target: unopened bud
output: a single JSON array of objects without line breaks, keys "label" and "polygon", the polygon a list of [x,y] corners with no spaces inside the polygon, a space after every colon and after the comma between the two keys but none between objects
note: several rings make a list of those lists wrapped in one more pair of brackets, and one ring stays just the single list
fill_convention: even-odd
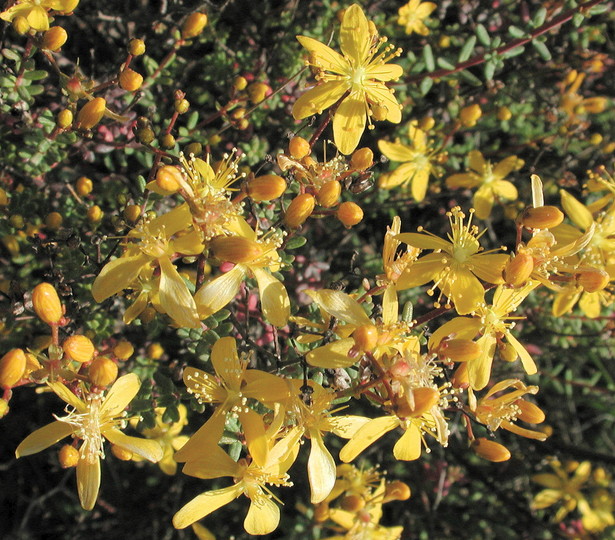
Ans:
[{"label": "unopened bud", "polygon": [[156,137],[156,136],[152,128],[148,126],[144,126],[146,127],[141,127],[137,128],[136,132],[136,136],[139,142],[143,144],[148,145],[152,143]]},{"label": "unopened bud", "polygon": [[188,100],[184,98],[180,99],[175,100],[174,105],[174,110],[179,114],[184,114],[189,111],[190,105],[190,104]]},{"label": "unopened bud", "polygon": [[158,187],[165,191],[172,192],[176,192],[180,187],[183,182],[183,177],[181,171],[176,167],[169,165],[165,165],[158,170],[156,174],[156,183]]},{"label": "unopened bud", "polygon": [[51,51],[57,51],[64,45],[67,40],[68,36],[67,32],[61,26],[55,26],[44,32],[43,37],[41,41],[41,48]]},{"label": "unopened bud", "polygon": [[111,447],[112,454],[118,459],[125,461],[130,461],[133,456],[133,452],[119,445],[113,444]]},{"label": "unopened bud", "polygon": [[195,37],[202,33],[208,22],[208,17],[205,13],[195,12],[188,16],[182,26],[181,35],[183,39],[187,39]]},{"label": "unopened bud", "polygon": [[437,389],[426,387],[421,387],[410,390],[412,394],[411,399],[413,403],[410,402],[410,396],[398,398],[396,411],[397,415],[403,418],[420,416],[435,406],[441,398]]},{"label": "unopened bud", "polygon": [[0,387],[4,389],[8,389],[13,387],[21,380],[25,373],[27,361],[26,356],[23,350],[17,348],[9,351],[0,359]]},{"label": "unopened bud", "polygon": [[10,409],[9,405],[7,400],[3,398],[0,398],[0,419],[7,415]]},{"label": "unopened bud", "polygon": [[129,68],[126,68],[120,73],[119,78],[119,84],[122,89],[129,92],[133,92],[137,90],[142,86],[143,80],[143,76],[137,72]]},{"label": "unopened bud", "polygon": [[87,214],[87,218],[90,223],[97,223],[101,221],[104,215],[102,209],[98,205],[94,205],[88,209]]},{"label": "unopened bud", "polygon": [[89,368],[88,375],[91,382],[95,385],[101,387],[106,387],[114,382],[117,378],[118,372],[118,368],[117,364],[108,358],[104,357],[98,357],[92,361]]},{"label": "unopened bud", "polygon": [[106,107],[106,100],[101,97],[97,97],[88,102],[82,107],[77,116],[77,124],[82,129],[90,129],[100,122],[104,114]]},{"label": "unopened bud", "polygon": [[148,357],[154,360],[159,360],[164,354],[164,348],[158,343],[153,343],[148,346],[146,351]]},{"label": "unopened bud", "polygon": [[366,324],[357,327],[352,334],[356,347],[362,351],[370,351],[374,349],[378,343],[379,333],[376,327],[370,324]]},{"label": "unopened bud", "polygon": [[454,388],[459,388],[464,389],[469,386],[468,363],[461,363],[454,372],[451,382]]},{"label": "unopened bud", "polygon": [[198,142],[193,142],[185,146],[184,153],[189,156],[191,155],[198,156],[202,154],[203,150],[202,144]]},{"label": "unopened bud", "polygon": [[73,112],[69,109],[63,109],[57,114],[56,124],[59,128],[64,129],[70,127],[73,121]]},{"label": "unopened bud", "polygon": [[312,213],[315,206],[315,199],[311,194],[305,193],[299,195],[292,200],[287,209],[284,218],[284,223],[290,228],[296,228],[303,224]]},{"label": "unopened bud", "polygon": [[76,184],[76,188],[77,192],[80,196],[84,196],[90,194],[93,189],[93,184],[92,180],[84,176],[82,176],[77,180]]},{"label": "unopened bud", "polygon": [[509,362],[513,362],[517,360],[518,356],[518,352],[512,344],[504,342],[498,342],[498,347],[500,355],[503,361]]},{"label": "unopened bud", "polygon": [[447,358],[453,361],[460,362],[466,362],[478,358],[482,352],[480,345],[475,341],[464,339],[452,339],[448,340],[443,340],[440,345],[437,352],[440,357]]},{"label": "unopened bud", "polygon": [[271,89],[266,83],[260,82],[256,82],[249,84],[246,90],[248,94],[249,100],[254,104],[258,103],[264,100],[267,95]]},{"label": "unopened bud", "polygon": [[500,106],[497,112],[497,119],[501,121],[508,121],[512,117],[512,113],[509,108],[505,106]]},{"label": "unopened bud", "polygon": [[76,467],[79,461],[80,457],[80,453],[73,445],[64,444],[58,453],[58,459],[61,467],[65,469],[70,468]]},{"label": "unopened bud", "polygon": [[513,287],[518,287],[526,283],[530,277],[534,269],[534,260],[532,256],[525,252],[521,251],[508,261],[503,271],[503,275],[505,283]]},{"label": "unopened bud", "polygon": [[373,119],[377,121],[381,121],[385,120],[388,114],[388,111],[386,107],[379,105],[373,105],[371,108],[371,115]]},{"label": "unopened bud", "polygon": [[248,182],[246,190],[251,199],[257,202],[266,201],[270,201],[279,197],[284,193],[287,187],[286,181],[281,176],[271,174],[257,177],[252,179]]},{"label": "unopened bud", "polygon": [[373,162],[373,151],[369,148],[365,147],[357,150],[353,153],[351,159],[350,164],[351,168],[359,170],[364,170],[372,166]]},{"label": "unopened bud", "polygon": [[124,217],[129,223],[134,223],[138,220],[141,215],[142,210],[140,206],[132,204],[125,207],[123,213]]},{"label": "unopened bud", "polygon": [[144,54],[146,49],[145,44],[143,40],[136,38],[132,38],[129,43],[128,48],[129,53],[133,56],[139,56]]},{"label": "unopened bud", "polygon": [[400,481],[394,481],[387,484],[385,494],[385,500],[396,500],[403,501],[409,499],[411,495],[411,490],[409,486],[404,482]]},{"label": "unopened bud", "polygon": [[60,228],[63,222],[63,218],[61,214],[57,212],[50,212],[45,218],[45,227],[51,230],[56,230]]},{"label": "unopened bud", "polygon": [[467,127],[471,127],[475,126],[478,120],[482,115],[482,110],[478,104],[474,104],[463,108],[460,112],[459,117],[463,126]]},{"label": "unopened bud", "polygon": [[365,507],[365,501],[362,496],[352,494],[344,497],[341,500],[340,505],[343,510],[353,513],[358,511]]},{"label": "unopened bud", "polygon": [[247,238],[239,236],[222,236],[213,239],[210,243],[210,247],[218,259],[235,263],[246,263],[252,261],[262,254],[262,247],[257,243]]},{"label": "unopened bud", "polygon": [[342,223],[345,227],[349,228],[357,224],[362,221],[364,215],[363,211],[360,206],[353,202],[348,201],[341,204],[337,210],[336,216]]},{"label": "unopened bud", "polygon": [[338,202],[341,194],[342,188],[341,183],[336,180],[329,180],[323,184],[317,193],[316,197],[319,205],[328,208],[335,206]]},{"label": "unopened bud", "polygon": [[302,137],[298,136],[295,136],[290,139],[288,149],[290,156],[297,160],[299,160],[309,155],[311,150],[310,145],[308,141]]},{"label": "unopened bud", "polygon": [[547,229],[555,227],[563,222],[564,215],[560,209],[554,206],[541,206],[536,208],[532,207],[526,208],[522,214],[521,219],[521,223],[524,227],[534,229]]},{"label": "unopened bud", "polygon": [[596,268],[591,268],[578,268],[575,275],[577,284],[582,287],[585,292],[591,293],[603,290],[608,284],[610,280],[610,276],[606,271]]},{"label": "unopened bud", "polygon": [[161,147],[167,149],[171,149],[175,147],[176,141],[175,137],[172,134],[168,133],[163,135],[160,139],[160,143]]},{"label": "unopened bud", "polygon": [[530,402],[523,399],[520,399],[515,402],[515,405],[521,409],[521,413],[516,417],[525,422],[536,424],[542,423],[545,419],[545,415],[543,411],[535,404]]},{"label": "unopened bud", "polygon": [[121,360],[126,360],[132,356],[134,352],[134,347],[129,341],[123,340],[116,345],[113,350],[115,357]]},{"label": "unopened bud", "polygon": [[477,455],[492,462],[501,462],[509,460],[511,456],[510,451],[504,446],[494,441],[484,438],[478,438],[473,441],[471,445],[472,448]]},{"label": "unopened bud", "polygon": [[61,345],[65,355],[70,359],[82,363],[89,362],[93,357],[95,351],[95,347],[92,341],[87,337],[83,335],[74,335],[67,338]]},{"label": "unopened bud", "polygon": [[583,105],[585,112],[593,114],[597,114],[602,112],[605,110],[608,103],[607,99],[603,97],[591,97],[583,100]]},{"label": "unopened bud", "polygon": [[242,91],[248,86],[248,82],[246,78],[242,76],[238,76],[234,79],[233,83],[233,87],[238,91]]},{"label": "unopened bud", "polygon": [[427,131],[433,128],[435,124],[435,119],[431,116],[426,116],[421,119],[418,125],[419,128],[424,131]]},{"label": "unopened bud", "polygon": [[327,502],[323,502],[319,504],[314,508],[314,519],[316,523],[321,523],[329,519],[330,513],[329,506]]},{"label": "unopened bud", "polygon": [[32,301],[35,312],[42,321],[50,325],[57,324],[63,316],[62,306],[56,290],[51,284],[44,282],[35,287],[32,294]]}]

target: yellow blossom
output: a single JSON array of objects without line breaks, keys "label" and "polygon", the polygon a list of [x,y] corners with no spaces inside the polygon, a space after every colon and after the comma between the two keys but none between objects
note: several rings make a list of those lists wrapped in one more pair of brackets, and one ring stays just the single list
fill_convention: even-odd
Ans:
[{"label": "yellow blossom", "polygon": [[398,9],[398,24],[405,27],[405,32],[409,35],[414,32],[420,35],[425,36],[429,34],[429,30],[423,21],[438,7],[432,2],[422,2],[419,0],[411,0],[406,4]]},{"label": "yellow blossom", "polygon": [[104,396],[86,392],[84,400],[79,398],[63,384],[58,382],[46,383],[54,392],[72,408],[65,417],[56,417],[56,421],[32,433],[16,449],[16,458],[33,454],[45,449],[64,438],[72,436],[82,441],[79,451],[79,461],[77,465],[77,485],[80,502],[84,509],[90,510],[94,507],[98,494],[100,483],[100,459],[105,457],[103,443],[105,438],[114,445],[154,462],[158,462],[163,457],[163,451],[160,445],[155,441],[125,435],[119,430],[125,421],[123,411],[139,390],[140,382],[136,374],[128,374],[118,379]]},{"label": "yellow blossom", "polygon": [[392,92],[384,83],[396,80],[402,75],[402,68],[397,65],[385,63],[391,58],[400,54],[400,50],[393,51],[394,47],[387,45],[382,52],[381,46],[387,40],[378,36],[359,5],[354,4],[345,11],[340,30],[341,55],[317,40],[304,36],[296,36],[299,41],[310,53],[310,63],[317,71],[318,84],[300,97],[293,106],[293,116],[299,120],[315,114],[319,114],[339,101],[339,105],[334,114],[333,120],[334,142],[342,154],[350,154],[358,145],[367,122],[371,123],[371,117],[396,123],[401,121],[401,109]]},{"label": "yellow blossom", "polygon": [[6,10],[0,13],[0,19],[10,22],[20,16],[25,18],[32,29],[41,32],[49,29],[50,17],[48,11],[53,10],[59,12],[67,13],[72,12],[77,6],[80,0],[17,0],[17,2]]}]

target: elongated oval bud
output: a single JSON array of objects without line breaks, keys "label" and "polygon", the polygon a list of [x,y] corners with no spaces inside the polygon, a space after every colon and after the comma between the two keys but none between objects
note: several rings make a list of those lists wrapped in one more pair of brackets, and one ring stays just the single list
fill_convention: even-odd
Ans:
[{"label": "elongated oval bud", "polygon": [[518,287],[526,283],[533,271],[534,267],[534,260],[532,256],[525,252],[519,252],[507,262],[503,272],[505,283],[514,287]]},{"label": "elongated oval bud", "polygon": [[409,400],[404,397],[398,399],[396,413],[401,417],[416,417],[420,416],[429,410],[438,403],[440,396],[437,389],[426,387],[412,389],[412,398],[413,404],[409,402]]},{"label": "elongated oval bud", "polygon": [[118,368],[117,364],[108,358],[104,357],[97,357],[90,365],[88,375],[91,382],[95,385],[101,387],[105,387],[113,383],[117,378],[118,372]]},{"label": "elongated oval bud", "polygon": [[521,223],[525,228],[540,229],[547,229],[555,227],[563,222],[564,216],[563,212],[558,208],[554,206],[542,206],[538,207],[529,207],[525,209],[521,217]]},{"label": "elongated oval bud", "polygon": [[257,202],[266,201],[270,201],[279,197],[285,192],[287,185],[285,179],[277,175],[270,174],[257,177],[252,179],[248,182],[246,190],[251,199]]},{"label": "elongated oval bud", "polygon": [[530,402],[523,399],[519,399],[514,403],[521,409],[521,413],[516,417],[523,421],[534,424],[538,424],[544,422],[545,418],[544,412],[535,404]]},{"label": "elongated oval bud", "polygon": [[158,170],[156,174],[156,183],[159,188],[169,192],[176,192],[180,187],[183,182],[183,177],[181,172],[177,167],[169,165],[165,165]]},{"label": "elongated oval bud", "polygon": [[202,33],[203,30],[207,24],[208,20],[208,16],[204,13],[196,12],[188,16],[188,17],[184,22],[182,26],[181,32],[182,38],[187,39],[195,37]]},{"label": "elongated oval bud", "polygon": [[579,268],[575,276],[577,284],[581,286],[585,292],[591,293],[603,290],[608,284],[610,280],[610,276],[606,271],[596,268]]},{"label": "elongated oval bud", "polygon": [[371,149],[367,147],[365,147],[357,150],[353,153],[351,159],[350,164],[351,168],[360,170],[364,170],[370,167],[373,163],[373,153]]},{"label": "elongated oval bud", "polygon": [[82,107],[77,116],[77,124],[82,129],[90,129],[100,122],[104,114],[106,106],[106,99],[99,97],[97,97],[88,102]]},{"label": "elongated oval bud", "polygon": [[50,325],[57,324],[63,316],[62,306],[55,288],[50,284],[45,282],[36,286],[32,294],[32,301],[35,312],[42,321]]},{"label": "elongated oval bud", "polygon": [[309,155],[311,150],[309,143],[307,140],[299,136],[296,136],[289,140],[289,153],[294,159],[299,160]]},{"label": "elongated oval bud", "polygon": [[482,115],[482,110],[478,104],[474,104],[463,108],[460,112],[459,117],[462,124],[466,127],[471,127],[475,126],[478,120]]},{"label": "elongated oval bud", "polygon": [[59,26],[54,26],[45,32],[41,41],[41,48],[51,51],[58,51],[65,43],[67,41],[68,35],[65,29]]},{"label": "elongated oval bud", "polygon": [[62,344],[62,348],[66,356],[72,360],[82,363],[89,362],[93,357],[95,350],[94,344],[92,342],[87,336],[81,335],[74,335],[67,338]]},{"label": "elongated oval bud", "polygon": [[0,387],[4,389],[9,389],[16,385],[22,378],[25,372],[27,360],[24,351],[21,349],[16,348],[9,351],[0,359]]},{"label": "elongated oval bud", "polygon": [[128,341],[122,340],[114,347],[113,352],[116,357],[121,360],[126,360],[132,356],[134,352],[134,348],[132,344]]},{"label": "elongated oval bud", "polygon": [[141,86],[143,82],[143,76],[130,68],[126,68],[120,73],[119,78],[119,84],[122,89],[131,92],[138,90]]},{"label": "elongated oval bud", "polygon": [[373,325],[369,324],[365,324],[356,328],[352,334],[357,348],[362,351],[372,351],[377,344],[379,336],[377,328]]},{"label": "elongated oval bud", "polygon": [[504,446],[494,441],[484,438],[477,438],[472,443],[471,447],[478,456],[493,462],[501,462],[509,460],[511,456],[510,451]]},{"label": "elongated oval bud", "polygon": [[331,180],[324,183],[319,190],[317,194],[317,198],[318,204],[326,208],[330,208],[337,204],[341,194],[342,189],[340,181],[335,180]]},{"label": "elongated oval bud", "polygon": [[409,499],[411,495],[411,490],[409,486],[404,482],[398,480],[387,483],[385,490],[385,500],[396,500],[403,501]]},{"label": "elongated oval bud", "polygon": [[342,223],[345,227],[349,228],[357,224],[362,221],[364,215],[363,211],[360,206],[353,202],[348,201],[341,204],[337,210],[337,217]]},{"label": "elongated oval bud", "polygon": [[475,341],[464,339],[451,339],[449,340],[443,340],[438,349],[438,355],[442,358],[446,358],[458,362],[466,362],[478,358],[482,351],[480,345]]},{"label": "elongated oval bud", "polygon": [[284,223],[291,228],[296,228],[303,224],[312,213],[315,206],[315,199],[313,195],[306,193],[299,195],[292,200],[287,209],[284,218]]},{"label": "elongated oval bud", "polygon": [[213,239],[210,243],[210,247],[218,259],[235,263],[249,263],[262,254],[262,247],[257,243],[247,238],[238,236],[230,236],[226,237],[222,236]]}]

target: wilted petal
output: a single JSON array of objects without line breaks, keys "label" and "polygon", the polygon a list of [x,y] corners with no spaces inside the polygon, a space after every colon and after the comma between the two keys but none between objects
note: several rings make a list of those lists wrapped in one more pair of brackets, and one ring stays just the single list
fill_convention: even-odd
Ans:
[{"label": "wilted petal", "polygon": [[282,327],[287,324],[290,313],[290,301],[286,289],[282,283],[269,272],[260,268],[252,268],[255,277],[258,285],[263,313],[266,319],[277,327]]},{"label": "wilted petal", "polygon": [[76,476],[78,493],[81,505],[86,510],[92,510],[96,502],[99,491],[101,479],[100,466],[100,460],[96,457],[91,463],[88,459],[80,458],[77,467]]},{"label": "wilted petal", "polygon": [[243,482],[221,489],[206,492],[196,497],[179,510],[173,517],[173,524],[175,528],[182,529],[199,520],[239,497],[243,491],[244,487]]}]

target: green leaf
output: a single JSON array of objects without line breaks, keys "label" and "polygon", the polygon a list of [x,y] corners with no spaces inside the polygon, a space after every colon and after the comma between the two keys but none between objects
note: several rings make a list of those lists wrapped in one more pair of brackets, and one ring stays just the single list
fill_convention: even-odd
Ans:
[{"label": "green leaf", "polygon": [[572,18],[572,22],[574,26],[578,28],[582,25],[585,18],[584,14],[580,13],[575,13]]},{"label": "green leaf", "polygon": [[464,62],[469,59],[474,49],[477,40],[476,36],[471,36],[464,44],[461,50],[458,58],[458,62]]},{"label": "green leaf", "polygon": [[15,51],[11,49],[2,49],[1,54],[6,58],[15,62],[20,62],[21,58],[19,54]]},{"label": "green leaf", "polygon": [[421,93],[423,96],[427,94],[432,87],[433,85],[433,79],[429,77],[428,77],[424,79],[423,79],[420,84],[420,89]]},{"label": "green leaf", "polygon": [[46,88],[42,85],[33,85],[29,86],[29,92],[31,96],[39,95],[43,93],[45,89]]},{"label": "green leaf", "polygon": [[486,80],[492,80],[495,73],[495,71],[497,63],[494,61],[490,61],[485,64],[484,69],[484,75]]},{"label": "green leaf", "polygon": [[543,60],[547,61],[551,60],[552,56],[546,45],[543,42],[534,40],[532,43],[533,46],[537,51]]},{"label": "green leaf", "polygon": [[457,67],[451,63],[447,60],[445,58],[439,57],[436,61],[437,64],[440,68],[449,70],[453,70]]},{"label": "green leaf", "polygon": [[192,112],[189,116],[186,123],[186,127],[189,131],[195,128],[197,124],[199,116],[198,111],[192,111]]},{"label": "green leaf", "polygon": [[522,38],[526,36],[526,32],[525,32],[521,29],[513,25],[510,25],[508,29],[509,34],[515,38]]},{"label": "green leaf", "polygon": [[285,247],[285,249],[290,250],[299,248],[306,244],[307,240],[307,238],[303,236],[296,236],[292,238],[291,238]]},{"label": "green leaf", "polygon": [[546,17],[547,13],[547,9],[543,6],[538,9],[532,21],[532,25],[535,27],[539,27],[544,24]]},{"label": "green leaf", "polygon": [[483,84],[481,80],[472,73],[466,70],[464,70],[460,72],[460,77],[470,84],[474,86],[480,86]]},{"label": "green leaf", "polygon": [[424,57],[426,67],[428,71],[434,71],[435,69],[435,63],[433,53],[431,46],[428,43],[423,49],[423,59]]},{"label": "green leaf", "polygon": [[44,70],[32,70],[34,71],[29,71],[25,72],[23,76],[25,79],[32,80],[38,80],[46,78],[48,76],[48,72]]},{"label": "green leaf", "polygon": [[484,25],[483,25],[479,23],[476,27],[476,34],[479,40],[485,47],[489,47],[491,44],[491,39],[487,30]]}]

